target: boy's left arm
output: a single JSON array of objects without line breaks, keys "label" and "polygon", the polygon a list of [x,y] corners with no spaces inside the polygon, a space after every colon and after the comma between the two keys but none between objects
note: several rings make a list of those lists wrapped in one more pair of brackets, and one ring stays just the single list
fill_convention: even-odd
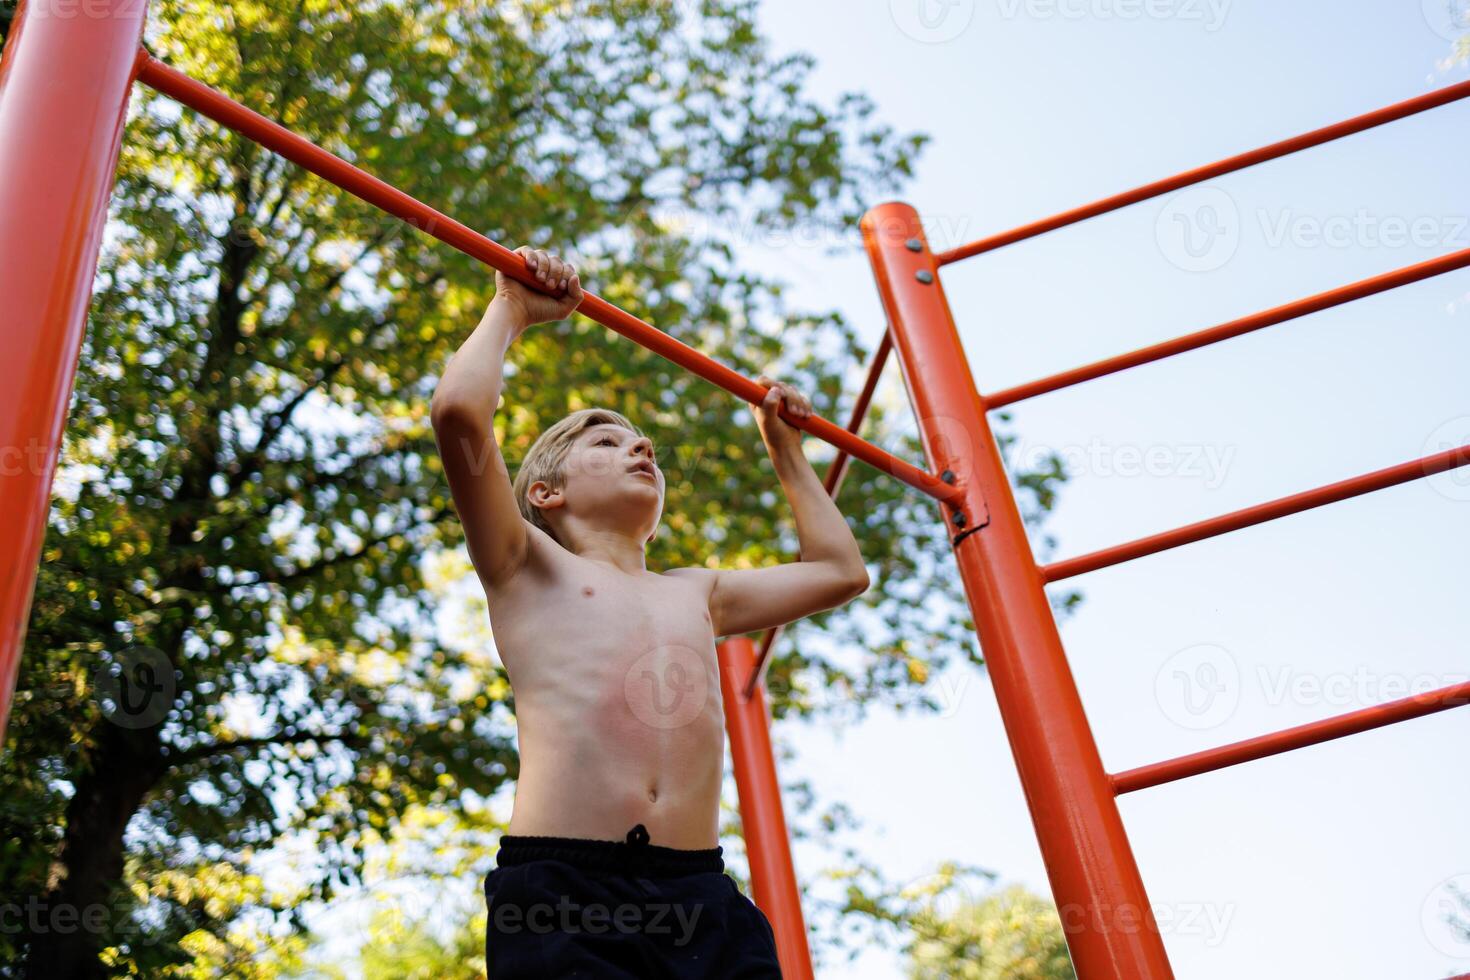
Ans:
[{"label": "boy's left arm", "polygon": [[787,623],[842,604],[864,593],[871,582],[853,533],[800,448],[803,432],[779,418],[778,410],[782,403],[797,418],[811,414],[810,402],[792,387],[763,375],[758,380],[771,386],[755,415],[778,478],[791,507],[800,544],[799,560],[767,568],[715,570],[710,596],[710,612],[716,636],[736,635]]}]

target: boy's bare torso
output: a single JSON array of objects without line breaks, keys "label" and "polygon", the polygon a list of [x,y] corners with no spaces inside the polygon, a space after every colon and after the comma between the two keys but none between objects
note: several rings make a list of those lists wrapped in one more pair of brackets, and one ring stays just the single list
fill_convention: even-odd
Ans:
[{"label": "boy's bare torso", "polygon": [[718,804],[723,770],[724,720],[709,599],[712,576],[702,569],[633,573],[568,552],[540,530],[527,525],[531,539],[527,561],[514,577],[489,593],[489,610],[496,644],[512,683],[519,731],[521,764],[510,834],[622,840],[633,825],[644,823],[654,843],[677,848],[710,848],[717,845]]}]

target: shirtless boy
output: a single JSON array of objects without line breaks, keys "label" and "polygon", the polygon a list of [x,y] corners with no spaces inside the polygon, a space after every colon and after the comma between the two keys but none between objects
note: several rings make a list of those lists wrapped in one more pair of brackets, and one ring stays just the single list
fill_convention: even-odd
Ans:
[{"label": "shirtless boy", "polygon": [[449,363],[433,396],[432,424],[472,561],[486,591],[496,644],[514,690],[521,763],[510,825],[487,883],[487,973],[496,978],[779,977],[770,923],[724,873],[717,828],[725,733],[714,639],[774,627],[844,603],[865,591],[870,580],[852,533],[801,451],[801,431],[778,416],[781,403],[797,418],[810,414],[810,403],[790,386],[761,376],[770,389],[756,411],[758,426],[794,515],[801,546],[800,560],[768,568],[726,571],[699,567],[649,571],[644,556],[664,509],[665,479],[649,439],[618,413],[592,408],[574,413],[539,435],[513,485],[492,429],[507,351],[528,326],[569,316],[583,298],[577,270],[553,254],[521,248],[541,292],[498,273],[495,295],[480,323]]}]

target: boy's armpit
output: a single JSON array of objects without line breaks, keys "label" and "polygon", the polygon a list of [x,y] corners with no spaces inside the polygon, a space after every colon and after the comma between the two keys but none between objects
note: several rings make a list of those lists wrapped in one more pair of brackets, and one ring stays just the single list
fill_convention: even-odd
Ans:
[{"label": "boy's armpit", "polygon": [[718,575],[716,570],[698,566],[689,566],[665,570],[662,575],[679,578],[696,585],[699,589],[707,607]]},{"label": "boy's armpit", "polygon": [[517,519],[521,522],[525,536],[525,548],[522,559],[510,573],[497,580],[488,577],[476,565],[476,571],[487,593],[502,591],[525,575],[544,576],[553,572],[560,553],[564,554],[565,550],[543,530],[518,515]]}]

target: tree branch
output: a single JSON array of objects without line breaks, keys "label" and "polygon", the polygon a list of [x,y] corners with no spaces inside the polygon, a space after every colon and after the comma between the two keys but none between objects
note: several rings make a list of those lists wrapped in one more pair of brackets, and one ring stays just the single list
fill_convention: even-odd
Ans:
[{"label": "tree branch", "polygon": [[168,757],[170,768],[177,768],[241,749],[253,749],[274,745],[291,745],[307,743],[337,742],[349,746],[362,743],[361,737],[352,733],[336,733],[301,732],[289,733],[280,732],[272,735],[225,740],[191,748]]},{"label": "tree branch", "polygon": [[[310,577],[327,568],[352,562],[366,557],[370,551],[396,537],[407,534],[413,527],[397,529],[366,540],[357,548],[330,556],[292,570],[274,570],[262,573],[255,580],[232,582],[231,587],[243,587],[267,584],[282,584]],[[444,507],[439,509],[425,521],[415,522],[414,527],[435,523],[452,515],[452,508]]]},{"label": "tree branch", "polygon": [[[341,352],[333,352],[331,363],[320,370],[312,380],[304,384],[301,390],[261,423],[261,433],[254,447],[247,453],[242,454],[230,469],[229,494],[233,494],[253,475],[259,471],[266,461],[265,457],[270,447],[289,426],[292,416],[309,395],[336,376],[348,362]],[[390,312],[386,312],[372,327],[360,346],[366,346],[397,320]],[[428,281],[417,285],[421,289],[431,289],[445,277],[441,271],[430,277]],[[349,270],[343,270],[334,280],[330,290]],[[352,265],[360,261],[367,252],[366,247]]]}]

